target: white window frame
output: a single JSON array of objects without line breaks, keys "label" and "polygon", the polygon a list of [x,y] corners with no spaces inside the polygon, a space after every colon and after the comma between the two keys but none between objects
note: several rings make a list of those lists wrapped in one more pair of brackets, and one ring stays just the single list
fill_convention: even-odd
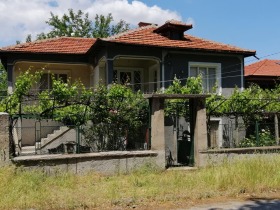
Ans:
[{"label": "white window frame", "polygon": [[[144,76],[143,75],[143,68],[138,68],[122,67],[118,67],[114,68],[114,71],[117,71],[117,81],[119,85],[120,83],[120,72],[130,72],[132,76],[131,80],[131,84],[133,85],[133,88],[135,83],[134,80],[134,72],[136,71],[140,71],[141,83],[143,83]],[[141,84],[141,91],[143,91],[143,84]]]},{"label": "white window frame", "polygon": [[188,65],[188,75],[190,75],[190,71],[191,67],[198,67],[215,68],[216,70],[216,76],[217,92],[218,94],[222,94],[222,89],[221,72],[221,63],[202,62],[189,62]]}]

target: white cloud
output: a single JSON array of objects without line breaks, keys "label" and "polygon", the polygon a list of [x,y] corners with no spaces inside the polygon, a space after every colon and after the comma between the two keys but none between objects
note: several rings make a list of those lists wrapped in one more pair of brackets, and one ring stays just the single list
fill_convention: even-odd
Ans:
[{"label": "white cloud", "polygon": [[[34,36],[41,32],[45,32],[49,30],[48,26],[45,22],[50,16],[51,11],[55,14],[60,16],[65,13],[66,13],[69,8],[76,10],[80,9],[89,13],[89,17],[93,19],[96,14],[101,14],[106,15],[111,12],[116,22],[122,19],[129,23],[132,26],[136,26],[139,21],[161,24],[167,20],[171,19],[182,20],[182,17],[175,11],[167,10],[155,5],[153,6],[149,6],[139,0],[133,0],[131,3],[126,0],[28,0],[30,1],[22,0],[0,0],[0,24],[1,28],[0,33],[0,47],[12,44],[15,44],[16,40],[24,41],[28,33]],[[187,20],[187,22],[193,23],[193,20]]]}]

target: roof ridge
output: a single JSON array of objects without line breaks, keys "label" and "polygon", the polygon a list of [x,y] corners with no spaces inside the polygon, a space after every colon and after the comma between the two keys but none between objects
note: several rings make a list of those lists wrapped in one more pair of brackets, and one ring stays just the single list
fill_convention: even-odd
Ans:
[{"label": "roof ridge", "polygon": [[131,33],[147,29],[151,28],[155,28],[158,26],[154,24],[149,25],[140,27],[138,27],[133,29],[127,30],[129,31],[122,32],[118,34],[105,38],[101,38],[102,40],[107,41],[113,40],[125,35],[127,35]]}]

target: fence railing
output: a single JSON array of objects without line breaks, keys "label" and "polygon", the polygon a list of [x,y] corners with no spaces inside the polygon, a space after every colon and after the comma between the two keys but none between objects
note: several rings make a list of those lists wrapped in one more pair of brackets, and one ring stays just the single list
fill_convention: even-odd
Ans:
[{"label": "fence railing", "polygon": [[274,123],[270,123],[254,121],[256,122],[246,123],[248,124],[242,123],[237,124],[230,122],[226,124],[220,124],[217,126],[212,126],[208,131],[208,135],[210,146],[210,148],[230,148],[251,147],[274,146],[279,145],[279,138],[276,134],[275,129],[279,129]]},{"label": "fence railing", "polygon": [[[49,120],[36,121],[36,119],[26,119],[22,121],[19,120],[12,128],[12,137],[18,151],[19,155],[50,154],[75,153],[83,153],[107,151],[139,150],[149,149],[149,138],[148,129],[145,125],[140,129],[134,130],[128,126],[128,127],[121,129],[115,126],[103,125],[103,129],[94,129],[101,125],[96,125],[72,126],[66,125]],[[26,152],[25,152],[26,148],[30,149]]]}]

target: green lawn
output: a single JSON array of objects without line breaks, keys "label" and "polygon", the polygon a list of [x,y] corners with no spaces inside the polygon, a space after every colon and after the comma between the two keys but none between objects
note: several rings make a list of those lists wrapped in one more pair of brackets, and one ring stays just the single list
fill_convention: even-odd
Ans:
[{"label": "green lawn", "polygon": [[252,196],[276,194],[280,191],[280,155],[266,157],[258,155],[254,158],[240,160],[234,163],[229,163],[225,161],[221,166],[210,167],[193,171],[160,171],[153,167],[148,165],[128,175],[105,176],[93,172],[83,175],[77,175],[58,172],[52,175],[48,175],[38,170],[33,170],[16,169],[12,167],[0,168],[0,209],[96,209],[123,207],[155,206],[159,206],[167,204],[174,205],[177,203],[186,204],[208,199],[231,198],[243,197],[243,195]]}]

